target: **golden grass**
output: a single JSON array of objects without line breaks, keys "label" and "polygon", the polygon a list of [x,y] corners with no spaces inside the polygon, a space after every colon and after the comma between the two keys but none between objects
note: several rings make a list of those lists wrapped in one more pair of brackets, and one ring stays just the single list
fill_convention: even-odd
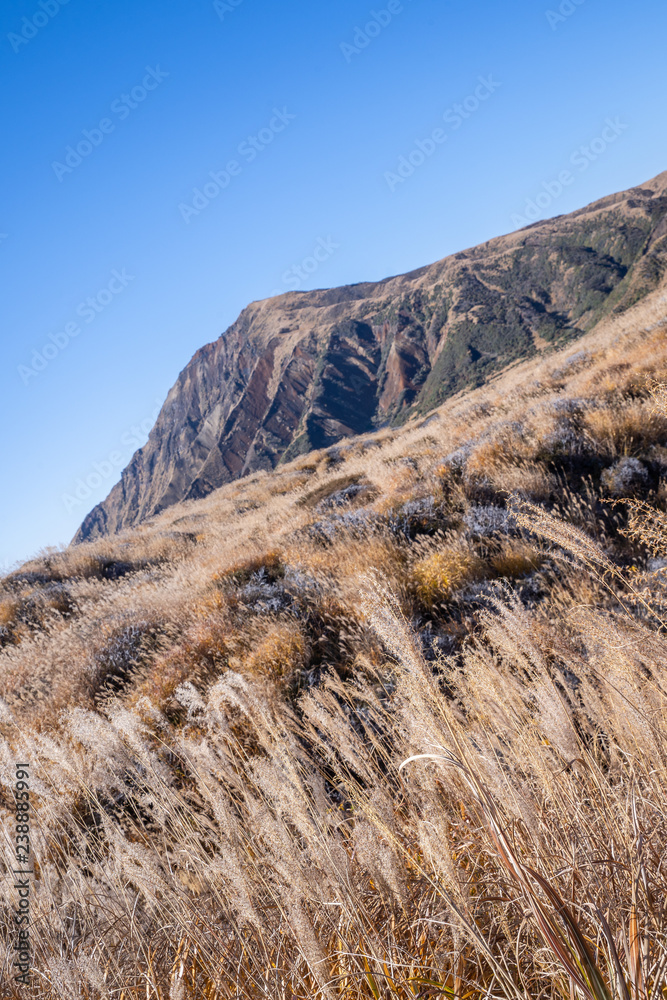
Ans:
[{"label": "golden grass", "polygon": [[667,439],[667,417],[657,412],[651,399],[637,400],[632,399],[622,403],[617,399],[613,405],[588,411],[584,418],[585,433],[589,434],[594,450],[599,454],[612,459],[627,456],[634,456],[645,452],[653,445],[659,444]]},{"label": "golden grass", "polygon": [[541,465],[532,462],[520,464],[509,464],[501,468],[491,469],[490,478],[495,491],[506,494],[518,494],[526,498],[540,502],[547,502],[558,490],[558,485],[554,477]]},{"label": "golden grass", "polygon": [[302,628],[295,622],[278,621],[272,624],[266,623],[245,657],[230,659],[230,666],[241,671],[246,676],[265,678],[270,681],[279,681],[302,668],[307,661],[308,644]]},{"label": "golden grass", "polygon": [[[0,934],[4,957],[13,953],[12,762],[30,760],[34,812],[33,987],[16,986],[5,957],[2,999],[169,1000],[512,998],[655,1000],[667,996],[667,589],[657,556],[664,556],[667,431],[662,393],[648,390],[667,373],[663,307],[656,296],[560,353],[535,359],[441,408],[432,420],[358,439],[230,485],[201,501],[184,504],[121,536],[41,556],[0,581],[0,812],[5,836],[0,868]],[[636,458],[647,471],[643,495],[628,506],[603,502],[606,477],[622,458]],[[374,490],[331,510],[320,502],[339,488],[364,479]]]},{"label": "golden grass", "polygon": [[14,623],[20,604],[18,600],[10,596],[5,596],[0,602],[0,628],[6,629]]},{"label": "golden grass", "polygon": [[419,601],[427,608],[432,608],[436,605],[451,598],[454,592],[482,577],[484,568],[482,560],[473,553],[460,547],[434,551],[415,560],[411,567],[411,574],[414,588]]},{"label": "golden grass", "polygon": [[521,539],[503,540],[500,551],[491,557],[490,564],[495,573],[502,577],[515,578],[525,576],[539,569],[544,559],[543,554],[533,545]]}]

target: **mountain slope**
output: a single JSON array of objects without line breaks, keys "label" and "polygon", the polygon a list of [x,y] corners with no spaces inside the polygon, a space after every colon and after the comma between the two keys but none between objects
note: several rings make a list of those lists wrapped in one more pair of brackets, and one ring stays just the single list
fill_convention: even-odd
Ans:
[{"label": "mountain slope", "polygon": [[570,215],[538,223],[413,272],[378,282],[281,296],[249,305],[225,334],[196,353],[171,390],[145,447],[136,453],[109,497],[86,517],[74,541],[89,540],[137,523],[182,500],[203,497],[224,483],[385,423],[400,423],[414,413],[425,413],[459,390],[476,385],[510,363],[584,334],[613,309],[621,312],[657,287],[667,267],[667,172],[644,185],[608,197]]}]

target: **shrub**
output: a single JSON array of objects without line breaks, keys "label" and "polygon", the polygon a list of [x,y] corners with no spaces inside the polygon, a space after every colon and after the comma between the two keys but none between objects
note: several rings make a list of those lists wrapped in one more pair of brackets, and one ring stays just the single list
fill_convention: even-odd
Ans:
[{"label": "shrub", "polygon": [[535,445],[530,439],[523,424],[519,422],[512,422],[485,435],[471,450],[465,463],[466,475],[471,477],[488,475],[498,468],[507,465],[513,465],[522,460],[533,460],[535,453]]},{"label": "shrub", "polygon": [[612,460],[623,456],[640,457],[651,445],[667,443],[667,415],[657,412],[651,400],[616,400],[612,406],[595,408],[588,411],[584,418],[584,429],[590,439],[593,450],[601,456]]},{"label": "shrub", "polygon": [[20,603],[18,599],[12,595],[3,595],[0,599],[0,644],[9,641],[14,635],[14,628]]},{"label": "shrub", "polygon": [[269,550],[235,563],[215,574],[213,579],[215,583],[220,584],[228,583],[237,586],[247,584],[259,573],[263,573],[266,579],[273,582],[281,578],[284,574],[284,566],[281,552],[277,550]]},{"label": "shrub", "polygon": [[601,483],[606,492],[613,497],[634,496],[646,490],[649,480],[647,469],[636,457],[626,457],[621,459],[608,469],[604,470],[601,476]]},{"label": "shrub", "polygon": [[466,512],[463,518],[463,522],[472,536],[481,538],[498,534],[506,534],[516,529],[515,521],[510,511],[496,505],[482,505],[472,504]]},{"label": "shrub", "polygon": [[525,576],[539,568],[543,560],[543,556],[530,544],[520,539],[514,539],[504,542],[500,551],[491,557],[490,563],[494,571],[498,576],[506,578],[519,578]]},{"label": "shrub", "polygon": [[365,538],[377,531],[381,531],[387,522],[382,516],[371,510],[353,510],[338,514],[334,514],[325,519],[313,522],[306,530],[308,537],[317,543],[324,545],[330,545],[337,542],[342,543],[345,538]]},{"label": "shrub", "polygon": [[503,494],[515,494],[529,500],[544,503],[548,502],[551,497],[558,492],[558,483],[554,476],[541,464],[527,462],[520,464],[509,464],[493,471],[491,479],[495,490]]},{"label": "shrub", "polygon": [[243,670],[252,676],[278,681],[288,678],[294,672],[303,669],[307,661],[308,651],[307,643],[301,627],[295,622],[278,622],[262,627],[262,637],[242,660]]},{"label": "shrub", "polygon": [[472,552],[464,548],[454,547],[433,551],[414,562],[411,568],[412,582],[417,598],[424,607],[431,608],[450,598],[454,592],[480,578],[483,571],[483,562]]},{"label": "shrub", "polygon": [[133,674],[145,663],[151,648],[155,648],[159,627],[159,621],[141,619],[115,624],[111,621],[105,627],[106,634],[98,640],[96,648],[93,650],[88,671],[89,676],[88,693],[95,701],[117,695],[130,685]]},{"label": "shrub", "polygon": [[359,485],[361,477],[358,475],[348,475],[329,480],[318,487],[308,492],[298,500],[299,505],[309,509],[313,509],[321,505],[328,500],[346,491],[353,490]]}]

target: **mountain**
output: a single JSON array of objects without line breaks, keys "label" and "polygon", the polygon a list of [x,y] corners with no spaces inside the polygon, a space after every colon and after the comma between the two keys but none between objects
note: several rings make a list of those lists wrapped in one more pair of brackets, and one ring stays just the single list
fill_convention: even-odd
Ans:
[{"label": "mountain", "polygon": [[623,312],[658,285],[667,268],[667,171],[646,184],[603,199],[569,215],[534,224],[409,273],[377,282],[302,293],[293,292],[249,305],[220,339],[198,350],[170,392],[145,446],[136,453],[106,500],[87,515],[74,541],[88,540],[129,527],[182,500],[202,498],[225,483],[381,425],[401,423],[413,415],[429,411],[457,392],[480,384],[507,365],[583,335],[611,312]]}]

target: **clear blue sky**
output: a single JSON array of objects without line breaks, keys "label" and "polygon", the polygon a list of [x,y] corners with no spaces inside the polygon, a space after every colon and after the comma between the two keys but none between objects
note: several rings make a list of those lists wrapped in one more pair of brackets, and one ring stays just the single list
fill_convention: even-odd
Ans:
[{"label": "clear blue sky", "polygon": [[[106,495],[155,417],[155,410],[197,347],[217,338],[248,302],[291,287],[312,288],[380,278],[422,265],[517,227],[517,214],[566,168],[573,179],[558,197],[542,196],[543,215],[560,214],[667,170],[664,53],[667,13],[663,0],[634,4],[611,0],[555,1],[359,0],[277,2],[273,0],[132,0],[5,0],[0,15],[3,156],[0,207],[2,473],[0,568],[29,557],[43,546],[67,542],[89,509]],[[81,482],[100,482],[80,504],[72,505]],[[322,260],[310,275],[302,266],[317,248]]]}]

